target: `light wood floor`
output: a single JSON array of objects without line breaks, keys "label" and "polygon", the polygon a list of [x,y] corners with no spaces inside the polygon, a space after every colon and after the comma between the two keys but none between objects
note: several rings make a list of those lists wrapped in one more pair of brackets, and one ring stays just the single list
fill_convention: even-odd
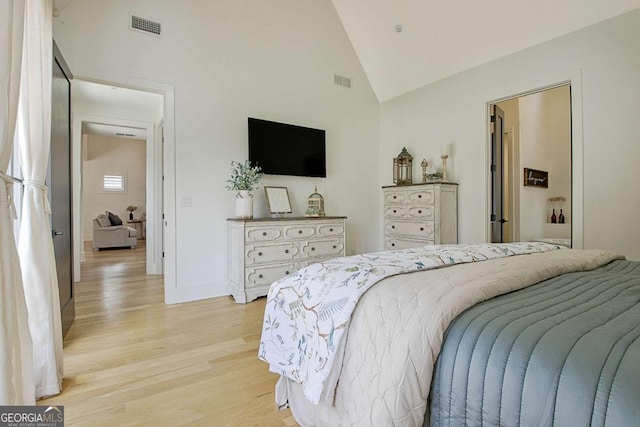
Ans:
[{"label": "light wood floor", "polygon": [[161,276],[145,276],[144,240],[136,249],[112,250],[96,252],[86,247],[87,260],[82,265],[82,282],[76,284],[76,319],[64,340],[64,389],[60,395],[37,402],[41,405],[65,405],[65,426],[177,426],[182,425],[209,426],[297,426],[289,410],[278,412],[275,407],[273,389],[277,378],[257,356],[265,299],[260,299],[246,305],[235,305],[231,296],[175,305],[165,305],[163,301],[163,285]]}]

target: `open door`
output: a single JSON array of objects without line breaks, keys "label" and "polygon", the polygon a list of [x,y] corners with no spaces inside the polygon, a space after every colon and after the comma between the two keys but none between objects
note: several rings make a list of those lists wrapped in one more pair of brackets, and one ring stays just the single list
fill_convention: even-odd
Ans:
[{"label": "open door", "polygon": [[50,168],[48,179],[49,183],[51,208],[51,222],[59,291],[63,336],[67,333],[75,317],[74,283],[73,278],[73,259],[71,161],[71,100],[70,93],[71,87],[70,80],[72,76],[57,46],[54,41],[52,91]]},{"label": "open door", "polygon": [[507,220],[504,218],[503,197],[504,169],[503,158],[504,112],[495,104],[491,106],[491,121],[492,125],[491,140],[491,175],[492,193],[491,214],[491,243],[502,243],[504,240],[504,232],[503,227]]}]

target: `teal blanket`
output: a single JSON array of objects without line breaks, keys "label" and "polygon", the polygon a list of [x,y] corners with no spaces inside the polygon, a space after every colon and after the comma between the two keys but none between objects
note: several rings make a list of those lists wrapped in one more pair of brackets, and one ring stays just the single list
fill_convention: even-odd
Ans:
[{"label": "teal blanket", "polygon": [[464,312],[450,325],[435,369],[431,395],[431,426],[640,426],[640,262],[615,261],[594,271],[565,274],[530,287],[483,302]]}]

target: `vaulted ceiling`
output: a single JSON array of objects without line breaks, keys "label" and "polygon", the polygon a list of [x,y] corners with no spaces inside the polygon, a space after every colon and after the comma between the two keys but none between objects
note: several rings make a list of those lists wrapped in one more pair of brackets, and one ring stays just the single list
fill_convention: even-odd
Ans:
[{"label": "vaulted ceiling", "polygon": [[[640,0],[442,0],[438,2],[431,0],[331,0],[379,101],[383,102],[417,88],[501,57],[552,39],[640,7]],[[54,6],[60,11],[76,0],[54,0]]]},{"label": "vaulted ceiling", "polygon": [[442,0],[438,2],[431,0],[332,0],[361,63],[378,98],[382,102],[417,88],[509,54],[560,36],[640,7],[640,0]]}]

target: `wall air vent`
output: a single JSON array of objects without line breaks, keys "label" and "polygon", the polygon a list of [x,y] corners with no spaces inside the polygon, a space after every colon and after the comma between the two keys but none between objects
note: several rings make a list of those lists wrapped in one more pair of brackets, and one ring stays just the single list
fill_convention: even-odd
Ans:
[{"label": "wall air vent", "polygon": [[135,135],[136,134],[132,134],[126,133],[116,132],[115,135],[117,136],[134,137]]},{"label": "wall air vent", "polygon": [[156,36],[161,36],[162,30],[162,23],[158,21],[149,19],[135,14],[130,14],[130,29],[133,30],[138,31]]},{"label": "wall air vent", "polygon": [[338,75],[334,75],[334,84],[337,85],[342,86],[346,88],[351,88],[351,80],[350,78]]}]

